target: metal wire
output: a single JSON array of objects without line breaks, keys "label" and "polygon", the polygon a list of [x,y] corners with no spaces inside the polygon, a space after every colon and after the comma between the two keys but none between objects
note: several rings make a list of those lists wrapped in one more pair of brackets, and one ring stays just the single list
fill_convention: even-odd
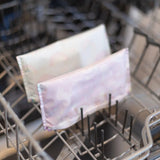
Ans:
[{"label": "metal wire", "polygon": [[[25,92],[22,83],[22,78],[16,78],[20,75],[17,64],[11,53],[3,47],[0,56],[0,64],[2,71],[0,74],[0,80],[6,77],[13,81],[5,86],[0,97],[0,101],[4,108],[1,112],[1,116],[4,122],[4,125],[0,123],[0,133],[5,134],[7,147],[14,147],[17,151],[17,159],[35,159],[38,157],[42,159],[53,159],[53,157],[48,156],[45,151],[54,145],[57,140],[59,140],[70,150],[61,158],[64,159],[70,158],[70,156],[74,157],[79,160],[84,156],[88,156],[92,159],[96,160],[101,158],[102,154],[104,159],[110,159],[103,152],[102,146],[106,146],[114,141],[119,137],[123,139],[125,143],[129,145],[129,148],[112,159],[145,159],[149,154],[153,143],[150,128],[157,125],[160,121],[156,116],[160,114],[159,110],[152,114],[146,119],[142,136],[143,140],[143,147],[139,146],[139,141],[132,135],[132,127],[134,127],[133,119],[131,118],[129,127],[127,127],[127,115],[124,124],[119,120],[118,111],[117,108],[113,114],[110,107],[108,118],[105,113],[101,113],[102,120],[94,126],[89,118],[89,124],[87,129],[85,126],[83,115],[82,118],[80,130],[73,127],[63,131],[56,131],[51,133],[47,132],[47,133],[42,130],[42,122],[39,122],[31,131],[27,129],[27,125],[23,124],[29,117],[30,119],[35,111],[41,117],[41,111],[38,104],[32,104],[24,115],[17,117],[16,112],[16,107],[21,103],[27,105]],[[113,50],[117,50],[123,46],[123,44],[121,36],[125,28],[129,24],[134,28],[133,31],[133,36],[129,47],[132,52],[136,47],[134,43],[137,36],[141,36],[145,38],[146,43],[137,64],[132,72],[132,78],[145,88],[148,92],[156,98],[159,103],[160,97],[156,91],[150,88],[150,83],[156,79],[155,74],[159,65],[160,56],[158,56],[151,73],[148,76],[146,83],[142,82],[140,78],[136,76],[140,70],[145,71],[141,67],[142,62],[146,64],[145,59],[149,46],[156,46],[159,50],[160,44],[149,38],[150,35],[139,30],[139,24],[131,20],[129,16],[122,12],[112,3],[105,1],[99,1],[95,0],[95,3],[89,0],[85,2],[84,8],[94,15],[92,20],[85,18],[89,15],[80,7],[78,8],[72,7],[65,9],[61,8],[56,10],[52,9],[47,9],[43,12],[47,22],[53,25],[54,24],[61,31],[65,31],[64,37],[82,31],[86,27],[90,28],[96,25],[98,20],[101,20],[98,22],[104,22],[104,18],[98,8],[107,13],[105,19],[106,26],[109,28],[109,34],[111,41],[111,45],[113,45]],[[78,26],[73,24],[68,29],[66,24],[68,19],[64,19],[64,23],[54,20],[55,16],[59,15],[66,16],[65,14],[71,10],[71,14],[78,14],[82,16],[83,24]],[[98,132],[97,130],[106,125],[107,123],[115,132],[112,136],[102,142],[97,139]],[[23,49],[23,44],[26,40],[31,41],[31,39],[35,42],[34,38],[29,39],[26,35],[21,34],[13,39],[8,41],[7,45],[19,44],[21,52],[20,54],[31,50],[30,46],[25,52]],[[6,99],[9,101],[8,95],[10,95],[15,89],[17,87],[21,94],[9,105]],[[37,142],[39,135],[37,137],[38,132],[42,134],[42,139],[53,136],[42,148]],[[0,31],[0,36],[7,36],[15,33],[21,29],[19,27],[15,27],[1,33]],[[24,150],[28,154],[27,158],[23,155]],[[117,26],[117,28],[114,32],[112,25]],[[38,43],[32,48],[38,48],[39,44]],[[92,139],[94,134],[96,142]],[[28,7],[34,8],[34,4]],[[93,13],[93,7],[97,14]],[[74,143],[73,148],[70,142]],[[33,149],[37,151],[34,154]],[[118,22],[121,20],[123,24]],[[61,37],[58,35],[57,39]],[[89,145],[85,143],[88,141]],[[6,6],[2,6],[3,9]],[[39,36],[35,38],[39,39]],[[97,131],[95,135],[95,129]],[[11,135],[15,137],[13,139]]]}]

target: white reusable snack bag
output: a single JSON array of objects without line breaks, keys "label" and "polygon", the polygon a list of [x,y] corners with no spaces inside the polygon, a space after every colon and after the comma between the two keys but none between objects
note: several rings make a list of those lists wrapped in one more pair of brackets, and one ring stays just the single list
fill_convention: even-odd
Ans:
[{"label": "white reusable snack bag", "polygon": [[38,84],[38,88],[40,99],[40,103],[42,114],[43,125],[45,129],[54,130],[60,129],[64,129],[71,126],[80,120],[80,108],[83,108],[84,117],[97,111],[107,106],[108,102],[108,96],[111,92],[112,98],[112,105],[115,104],[116,100],[120,101],[129,94],[131,88],[130,79],[129,62],[129,58],[128,49],[124,49],[112,55],[111,55],[95,64],[80,69],[40,83]]},{"label": "white reusable snack bag", "polygon": [[91,64],[97,61],[102,59],[106,56],[110,54],[110,49],[106,31],[103,24],[95,28],[74,36],[54,43],[40,49],[36,50],[24,55],[17,56],[17,59],[22,75],[27,96],[29,102],[38,102],[39,100],[37,88],[37,83],[53,78],[57,76],[74,70]]}]

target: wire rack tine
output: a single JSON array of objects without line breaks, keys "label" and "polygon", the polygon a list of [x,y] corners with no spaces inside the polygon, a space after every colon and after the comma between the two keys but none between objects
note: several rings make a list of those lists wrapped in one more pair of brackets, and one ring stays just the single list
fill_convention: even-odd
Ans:
[{"label": "wire rack tine", "polygon": [[15,122],[19,128],[23,131],[30,141],[34,147],[36,151],[37,151],[40,156],[45,157],[46,157],[47,160],[51,160],[52,158],[47,155],[37,143],[33,138],[30,133],[29,133],[25,127],[21,122],[17,116],[12,110],[10,107],[10,106],[6,101],[0,93],[0,101],[7,111],[12,117]]}]

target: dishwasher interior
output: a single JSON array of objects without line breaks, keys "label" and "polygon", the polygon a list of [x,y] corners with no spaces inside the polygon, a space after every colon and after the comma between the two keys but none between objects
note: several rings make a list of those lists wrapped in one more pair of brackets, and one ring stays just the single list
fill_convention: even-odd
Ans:
[{"label": "dishwasher interior", "polygon": [[[160,44],[159,35],[160,17],[158,17],[160,12],[159,5],[159,1],[145,1],[132,3],[124,0],[120,2],[115,0],[90,0],[76,1],[70,0],[62,1],[35,1],[31,0],[27,1],[10,1],[0,5],[1,16],[0,45],[0,141],[2,144],[0,147],[0,159],[9,160],[17,159],[18,160],[37,160],[42,159],[47,160],[87,160],[118,159],[159,159],[160,155],[160,79]],[[130,62],[132,89],[131,94],[121,102],[116,101],[116,105],[111,106],[112,96],[110,93],[108,107],[84,118],[83,117],[83,107],[81,110],[81,120],[75,125],[65,130],[47,131],[43,129],[41,117],[41,111],[38,103],[28,103],[21,75],[15,57],[18,55],[24,54],[47,45],[58,40],[71,36],[94,27],[101,23],[105,24],[109,38],[112,53],[124,47],[128,47],[130,52]]]}]

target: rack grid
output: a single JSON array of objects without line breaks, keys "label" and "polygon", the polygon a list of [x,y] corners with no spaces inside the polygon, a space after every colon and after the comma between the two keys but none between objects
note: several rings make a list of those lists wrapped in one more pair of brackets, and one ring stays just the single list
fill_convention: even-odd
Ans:
[{"label": "rack grid", "polygon": [[[132,76],[133,92],[124,102],[116,102],[115,106],[110,106],[111,98],[111,94],[107,108],[92,115],[88,115],[84,120],[83,115],[83,107],[81,110],[81,120],[75,125],[65,130],[55,131],[44,131],[42,127],[41,116],[41,112],[39,104],[31,104],[27,103],[25,92],[18,66],[11,48],[7,48],[9,43],[2,45],[0,52],[0,81],[5,83],[1,86],[0,103],[1,110],[0,113],[1,117],[0,130],[1,137],[5,137],[6,147],[1,155],[3,158],[16,153],[16,160],[27,159],[31,160],[36,159],[57,159],[62,160],[73,159],[91,159],[95,160],[108,159],[144,159],[148,157],[152,159],[159,156],[156,151],[159,150],[159,128],[160,118],[159,103],[160,97],[158,88],[160,77],[159,77],[160,45],[154,35],[143,28],[143,33],[140,25],[120,10],[112,3],[108,1],[92,1],[86,1],[83,9],[76,6],[69,6],[66,10],[73,14],[78,14],[85,18],[86,23],[77,30],[74,24],[70,28],[66,28],[66,22],[53,21],[53,17],[63,13],[66,15],[63,8],[55,10],[48,8],[44,11],[45,21],[49,24],[57,27],[64,31],[64,36],[73,34],[92,27],[100,23],[105,23],[109,36],[112,50],[116,51],[125,46],[128,46],[130,51],[131,71]],[[21,45],[14,46],[10,44],[10,47],[21,50],[19,54],[25,53],[41,46],[46,45],[55,39],[45,34],[43,44],[36,44],[24,51],[21,41],[16,42]],[[129,45],[124,43],[127,26],[131,28],[132,32],[131,40]],[[134,102],[130,105],[138,104],[139,108],[133,111],[131,107],[125,105],[130,99]],[[141,48],[141,53],[137,48],[137,42],[140,42]],[[153,59],[149,54],[153,50],[155,54]],[[137,134],[136,129],[142,130],[142,134]],[[88,19],[88,11],[86,15],[85,10],[90,11],[90,15]],[[142,123],[142,126],[138,127],[137,122]],[[144,113],[144,120],[139,119]],[[33,40],[39,40],[39,35]],[[92,14],[95,9],[96,15]],[[28,41],[34,42],[27,37]],[[153,133],[155,129],[157,133]],[[18,34],[18,39],[21,40]],[[34,11],[32,4],[31,7]],[[62,21],[66,21],[64,18]],[[22,111],[20,107],[24,109]]]}]

